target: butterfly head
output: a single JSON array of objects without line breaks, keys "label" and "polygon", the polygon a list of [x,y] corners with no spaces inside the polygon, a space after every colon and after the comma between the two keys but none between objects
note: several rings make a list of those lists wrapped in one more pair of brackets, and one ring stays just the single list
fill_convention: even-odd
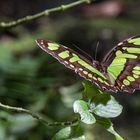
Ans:
[{"label": "butterfly head", "polygon": [[93,60],[92,63],[95,68],[99,68],[100,70],[101,66],[100,63],[97,61]]}]

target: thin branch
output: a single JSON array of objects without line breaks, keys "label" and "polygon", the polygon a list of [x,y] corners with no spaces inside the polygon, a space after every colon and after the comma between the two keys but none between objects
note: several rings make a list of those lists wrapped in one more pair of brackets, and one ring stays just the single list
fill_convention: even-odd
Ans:
[{"label": "thin branch", "polygon": [[40,116],[34,113],[29,110],[19,107],[14,107],[6,105],[5,105],[0,102],[0,108],[4,109],[18,112],[22,112],[26,113],[30,115],[34,118],[41,122],[42,123],[43,123],[48,126],[72,126],[77,124],[78,122],[78,118],[71,121],[63,122],[56,122],[50,123],[48,122]]},{"label": "thin branch", "polygon": [[14,21],[8,22],[0,22],[0,28],[9,28],[14,27],[21,24],[31,21],[32,21],[41,17],[50,15],[52,13],[63,11],[77,6],[85,3],[89,3],[92,1],[90,0],[79,0],[77,1],[69,4],[58,6],[60,7],[57,7],[45,10],[41,12],[34,15],[29,15],[25,17],[18,19]]}]

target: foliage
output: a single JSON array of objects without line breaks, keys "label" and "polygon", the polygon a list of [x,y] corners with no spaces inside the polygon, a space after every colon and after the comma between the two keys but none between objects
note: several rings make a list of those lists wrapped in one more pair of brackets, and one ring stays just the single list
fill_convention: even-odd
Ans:
[{"label": "foliage", "polygon": [[[36,57],[36,60],[33,55],[32,57],[27,54],[19,57],[16,56],[17,52],[19,53],[19,52],[18,48],[13,50],[12,48],[10,49],[6,47],[4,48],[2,47],[0,53],[1,51],[1,60],[6,60],[0,62],[0,67],[3,74],[3,80],[1,76],[1,81],[3,81],[3,83],[0,87],[6,90],[1,90],[1,97],[3,98],[8,97],[9,100],[6,101],[7,104],[11,104],[12,106],[12,102],[16,99],[17,103],[13,105],[18,105],[20,100],[20,106],[25,106],[30,109],[36,111],[41,111],[48,103],[47,107],[49,105],[49,101],[50,100],[54,100],[52,95],[56,95],[54,89],[53,91],[54,85],[54,84],[57,79],[50,76],[48,77],[46,72],[44,73],[46,78],[45,80],[43,75],[39,75],[38,71],[42,65],[40,62],[40,58],[42,60],[47,58]],[[81,121],[88,124],[93,124],[96,120],[92,113],[94,113],[97,115],[102,117],[114,117],[120,114],[120,110],[117,111],[117,106],[119,109],[119,106],[112,96],[110,100],[110,98],[109,94],[103,94],[90,84],[88,82],[84,82],[84,84],[83,100],[78,100],[74,102],[74,111],[76,113],[80,113],[81,117]],[[37,121],[36,123],[31,117],[28,124],[28,115],[26,115],[21,113],[19,114],[15,114],[14,119],[15,117],[15,121],[13,121],[13,117],[11,115],[7,114],[10,118],[8,120],[12,127],[10,131],[12,133],[18,133],[26,131],[31,129],[37,125]],[[72,137],[71,127],[67,127],[63,129],[60,132],[55,135],[54,139],[56,139],[56,137],[67,137],[71,135]],[[44,87],[47,93],[46,97],[44,96],[43,92],[42,87]],[[106,114],[106,109],[110,108],[111,113]],[[111,106],[113,111],[116,111],[116,115],[110,116],[112,115]],[[72,92],[72,88],[75,90],[76,87],[71,87],[67,90]],[[65,90],[61,88],[60,92],[65,94],[66,90]],[[7,128],[0,131],[6,134],[6,130],[5,132],[3,131],[8,129]],[[85,137],[83,132],[79,137]],[[49,70],[48,66],[51,67],[51,65],[47,65],[47,70]],[[107,104],[109,99],[112,103]],[[8,95],[10,91],[12,96]],[[13,82],[8,84],[7,81],[11,82],[9,81]],[[56,104],[59,101],[55,101],[55,106]],[[31,98],[28,98],[30,94]],[[104,116],[102,116],[102,115],[104,111]],[[1,135],[2,138],[5,135]],[[51,98],[48,101],[48,99],[46,98]],[[50,111],[52,113],[53,113],[51,109]],[[51,115],[50,113],[50,117],[52,117]],[[22,98],[19,97],[22,96]],[[52,80],[52,85],[51,83]],[[52,87],[53,84],[53,89]],[[77,99],[79,98],[78,96]],[[20,99],[19,101],[17,100]],[[74,101],[74,97],[73,100]]]},{"label": "foliage", "polygon": [[[90,83],[86,81],[85,83],[84,81],[84,89],[85,89],[83,93],[83,100],[84,98],[88,101],[86,102],[82,100],[75,101],[74,105],[74,109],[75,113],[79,113],[81,117],[81,121],[87,124],[92,124],[96,122],[97,123],[103,126],[106,130],[115,135],[116,140],[123,140],[123,138],[116,133],[111,122],[109,119],[110,118],[117,117],[122,111],[122,106],[118,104],[118,103],[115,99],[115,98],[108,94],[103,93],[100,91]],[[97,92],[92,92],[96,90]],[[94,113],[96,114],[94,118]]]},{"label": "foliage", "polygon": [[[134,12],[130,10],[120,17],[112,18],[90,18],[72,15],[68,16],[52,16],[48,19],[40,20],[40,28],[34,32],[30,32],[26,29],[22,27],[7,29],[10,32],[18,34],[18,37],[15,39],[11,37],[4,37],[4,40],[1,39],[0,54],[0,98],[2,103],[8,105],[13,106],[22,107],[37,113],[42,118],[51,123],[51,127],[43,124],[25,113],[8,110],[5,108],[0,108],[0,140],[20,140],[27,139],[25,140],[52,139],[92,140],[95,139],[114,139],[113,136],[118,140],[124,139],[119,134],[129,140],[133,139],[138,140],[139,138],[139,109],[140,105],[139,94],[128,95],[124,94],[111,95],[107,93],[103,93],[86,81],[83,82],[83,87],[77,76],[49,56],[42,52],[35,44],[34,40],[40,37],[70,45],[67,46],[75,46],[71,44],[76,44],[77,46],[90,53],[94,56],[94,52],[97,41],[100,41],[101,49],[99,46],[97,57],[102,59],[102,53],[107,50],[105,46],[109,47],[126,37],[139,33],[139,16],[136,8]],[[122,106],[117,102],[120,101],[124,108],[122,113]],[[94,46],[94,48],[90,49],[90,46]],[[104,129],[111,133],[106,133]],[[71,109],[73,104],[74,111]],[[132,0],[131,4],[135,5]],[[121,112],[121,116],[117,118]],[[78,13],[77,11],[73,13]]]}]

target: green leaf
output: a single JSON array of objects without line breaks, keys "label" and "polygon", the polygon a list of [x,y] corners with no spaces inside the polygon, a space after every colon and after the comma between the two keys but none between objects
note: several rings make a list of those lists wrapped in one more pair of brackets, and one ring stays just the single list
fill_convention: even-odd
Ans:
[{"label": "green leaf", "polygon": [[109,132],[114,135],[116,140],[125,140],[114,130],[112,122],[108,119],[107,118],[103,118],[96,116],[96,122],[101,125]]},{"label": "green leaf", "polygon": [[73,105],[73,108],[75,113],[79,113],[81,118],[81,121],[87,124],[92,124],[96,122],[96,120],[93,115],[93,113],[92,115],[89,111],[88,105],[85,101],[81,100],[76,100]]},{"label": "green leaf", "polygon": [[71,127],[66,127],[57,132],[53,138],[51,139],[54,140],[65,140],[70,136],[71,132]]},{"label": "green leaf", "polygon": [[92,112],[93,112],[97,115],[101,117],[108,118],[113,118],[119,116],[121,114],[122,110],[123,107],[117,102],[113,96],[111,96],[110,100],[108,100],[106,104],[103,104],[102,97],[101,100],[97,105],[93,102],[90,104],[90,108]]},{"label": "green leaf", "polygon": [[86,140],[85,136],[84,135],[76,138],[72,138],[68,140]]},{"label": "green leaf", "polygon": [[82,95],[84,100],[89,101],[89,99],[91,99],[98,95],[99,93],[100,95],[100,93],[97,87],[96,87],[88,81],[84,80],[82,84],[83,84],[84,88],[84,91]]},{"label": "green leaf", "polygon": [[87,101],[90,108],[90,112],[94,113],[99,116],[102,117],[109,118],[113,118],[119,116],[121,114],[122,110],[123,107],[116,101],[114,97],[110,95],[105,93],[106,92],[102,92],[97,88],[90,83],[85,81],[84,83],[83,81],[84,90],[83,95],[83,99]]},{"label": "green leaf", "polygon": [[71,135],[72,138],[78,138],[82,136],[83,136],[84,130],[84,129],[79,122],[77,125],[73,126],[71,126],[72,130]]},{"label": "green leaf", "polygon": [[66,127],[62,129],[58,132],[57,132],[53,138],[51,139],[54,140],[86,140],[84,135],[82,135],[83,131],[79,125],[71,127]]}]

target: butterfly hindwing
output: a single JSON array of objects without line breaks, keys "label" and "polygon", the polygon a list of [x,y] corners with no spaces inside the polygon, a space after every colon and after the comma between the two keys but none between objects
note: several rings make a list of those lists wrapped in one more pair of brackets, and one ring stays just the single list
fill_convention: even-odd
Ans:
[{"label": "butterfly hindwing", "polygon": [[83,77],[88,80],[94,83],[99,87],[102,89],[109,90],[110,90],[114,91],[114,87],[109,83],[107,78],[106,77],[102,72],[98,66],[93,66],[92,62],[83,56],[73,50],[70,49],[64,46],[53,42],[47,41],[40,39],[39,39],[36,41],[39,47],[40,47],[46,52],[50,54],[55,58],[61,63],[65,65],[67,67],[73,70],[77,73],[82,77]]},{"label": "butterfly hindwing", "polygon": [[131,93],[135,91],[135,89],[140,89],[140,35],[133,37],[123,41],[123,42],[120,43],[109,52],[106,56],[102,62],[103,65],[106,66],[106,70],[110,78],[111,77],[113,79],[114,85],[115,86],[121,91],[129,92]]}]

